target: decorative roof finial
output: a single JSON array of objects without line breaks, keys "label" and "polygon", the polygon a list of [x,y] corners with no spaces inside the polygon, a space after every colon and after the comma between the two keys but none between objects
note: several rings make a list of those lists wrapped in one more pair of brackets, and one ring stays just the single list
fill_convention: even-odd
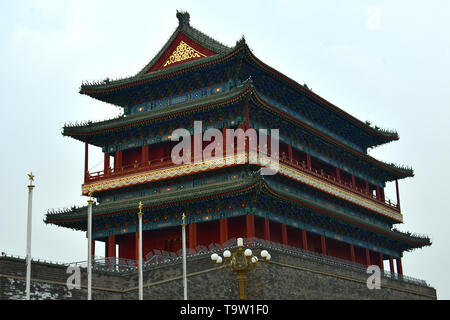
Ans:
[{"label": "decorative roof finial", "polygon": [[186,11],[179,11],[177,10],[176,18],[177,17],[179,21],[179,23],[180,25],[185,24],[185,25],[189,25],[190,21],[190,16],[188,12]]},{"label": "decorative roof finial", "polygon": [[246,44],[246,41],[244,35],[242,35],[242,37],[236,42],[236,46],[238,46]]}]

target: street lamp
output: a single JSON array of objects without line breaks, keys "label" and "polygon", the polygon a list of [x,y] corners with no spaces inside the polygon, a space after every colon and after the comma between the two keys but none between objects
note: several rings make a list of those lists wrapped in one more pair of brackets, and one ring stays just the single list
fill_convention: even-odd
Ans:
[{"label": "street lamp", "polygon": [[[237,250],[232,252],[226,249],[223,253],[223,258],[219,255],[217,253],[213,253],[211,256],[212,261],[216,264],[217,267],[230,267],[232,271],[237,272],[237,277],[239,292],[239,299],[244,301],[247,297],[246,292],[247,272],[252,269],[256,267],[258,262],[260,261],[257,256],[253,255],[252,250],[248,248],[244,250],[243,242],[243,238],[238,238],[237,241],[238,246]],[[264,263],[268,263],[270,261],[271,257],[267,250],[262,250],[260,254],[262,259]]]},{"label": "street lamp", "polygon": [[182,215],[182,249],[183,269],[183,292],[184,300],[187,300],[187,285],[186,266],[186,221],[186,217],[184,213]]},{"label": "street lamp", "polygon": [[28,196],[28,204],[27,227],[27,237],[26,258],[26,300],[30,300],[31,275],[31,242],[32,220],[32,195],[34,186],[33,183],[35,177],[32,173],[28,174],[30,183],[28,186],[29,191]]},{"label": "street lamp", "polygon": [[92,300],[92,209],[93,201],[92,199],[93,191],[94,190],[90,189],[88,195],[89,193],[88,208],[88,219],[87,223],[88,243],[88,264],[87,268],[88,276],[88,300]]},{"label": "street lamp", "polygon": [[143,205],[141,201],[139,203],[139,213],[138,211],[139,222],[138,235],[139,233],[138,246],[138,280],[139,284],[138,288],[139,294],[139,300],[143,300],[143,268],[142,263],[143,265],[142,248],[142,221],[143,211],[142,213]]}]

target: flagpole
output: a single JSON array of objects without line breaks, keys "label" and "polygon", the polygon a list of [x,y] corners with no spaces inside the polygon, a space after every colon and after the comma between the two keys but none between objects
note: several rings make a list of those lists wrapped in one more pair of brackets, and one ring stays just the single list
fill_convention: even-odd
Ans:
[{"label": "flagpole", "polygon": [[139,202],[139,210],[138,214],[139,218],[139,253],[138,251],[139,257],[139,266],[138,264],[139,271],[138,269],[139,275],[139,300],[143,300],[143,281],[142,256],[142,214],[143,216],[142,210],[143,206],[142,202]]},{"label": "flagpole", "polygon": [[88,267],[87,265],[88,273],[88,300],[92,300],[92,206],[93,202],[92,197],[92,189],[91,191],[90,189],[89,194],[90,199],[88,201],[88,220],[87,224],[88,226],[87,230],[88,234]]},{"label": "flagpole", "polygon": [[183,282],[184,296],[184,300],[187,300],[187,286],[186,267],[186,236],[185,232],[186,226],[185,219],[186,217],[184,213],[183,212],[182,219],[182,245],[183,265]]},{"label": "flagpole", "polygon": [[33,184],[34,176],[31,172],[28,176],[31,183],[28,186],[29,191],[28,194],[28,205],[27,228],[27,238],[26,261],[26,300],[30,300],[30,293],[31,271],[31,242],[32,220],[32,194],[34,186]]}]

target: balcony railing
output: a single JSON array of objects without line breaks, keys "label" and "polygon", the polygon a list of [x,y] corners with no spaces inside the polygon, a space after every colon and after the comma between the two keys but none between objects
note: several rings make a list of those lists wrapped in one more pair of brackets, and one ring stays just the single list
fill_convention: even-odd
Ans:
[{"label": "balcony railing", "polygon": [[170,156],[169,156],[158,159],[149,160],[149,161],[145,163],[140,163],[136,162],[132,164],[115,168],[110,168],[105,171],[104,170],[90,173],[88,173],[86,183],[115,177],[127,175],[135,173],[143,172],[168,167],[174,166]]},{"label": "balcony railing", "polygon": [[[389,199],[385,198],[384,200],[371,193],[371,192],[331,175],[325,173],[323,169],[308,168],[305,161],[290,160],[284,153],[279,159],[280,163],[305,173],[336,186],[369,199],[396,211],[400,213],[400,205],[394,203]],[[134,162],[136,163],[116,168],[110,168],[106,171],[100,171],[89,173],[86,176],[85,184],[101,180],[107,179],[143,172],[176,166],[172,162],[170,155],[159,159],[154,159],[144,163]],[[192,161],[194,161],[192,156]]]},{"label": "balcony railing", "polygon": [[305,161],[290,160],[289,158],[284,155],[280,156],[280,163],[282,163],[298,170],[309,174],[320,179],[328,182],[339,187],[360,195],[364,197],[368,198],[375,202],[379,203],[397,211],[400,212],[400,208],[398,204],[393,203],[390,199],[386,198],[386,196],[384,200],[379,198],[375,195],[368,191],[350,183],[329,174],[325,173],[323,169],[318,170],[314,168],[308,168]]}]

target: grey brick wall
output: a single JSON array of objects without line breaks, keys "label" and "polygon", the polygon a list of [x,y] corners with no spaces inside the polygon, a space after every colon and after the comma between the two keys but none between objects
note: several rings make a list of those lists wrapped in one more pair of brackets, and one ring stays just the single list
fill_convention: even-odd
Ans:
[{"label": "grey brick wall", "polygon": [[[262,263],[257,269],[250,272],[248,276],[247,294],[249,299],[263,299],[267,300],[286,299],[436,299],[436,292],[434,288],[415,284],[395,279],[382,278],[381,289],[369,290],[366,285],[368,275],[363,272],[343,266],[326,264],[286,253],[272,251],[272,262],[268,264]],[[187,265],[189,299],[238,299],[238,290],[236,275],[229,269],[215,269],[209,255],[189,257]],[[81,289],[68,290],[66,286],[67,277],[66,266],[46,263],[34,262],[32,266],[32,280],[31,299],[87,299],[87,273],[82,268]],[[144,271],[144,299],[183,299],[182,278],[182,263],[178,262],[155,265]],[[125,274],[118,274],[107,272],[93,272],[93,299],[137,299],[137,273]],[[0,257],[0,299],[23,299],[25,287],[25,260],[7,257]],[[260,250],[254,250],[256,254]]]}]

